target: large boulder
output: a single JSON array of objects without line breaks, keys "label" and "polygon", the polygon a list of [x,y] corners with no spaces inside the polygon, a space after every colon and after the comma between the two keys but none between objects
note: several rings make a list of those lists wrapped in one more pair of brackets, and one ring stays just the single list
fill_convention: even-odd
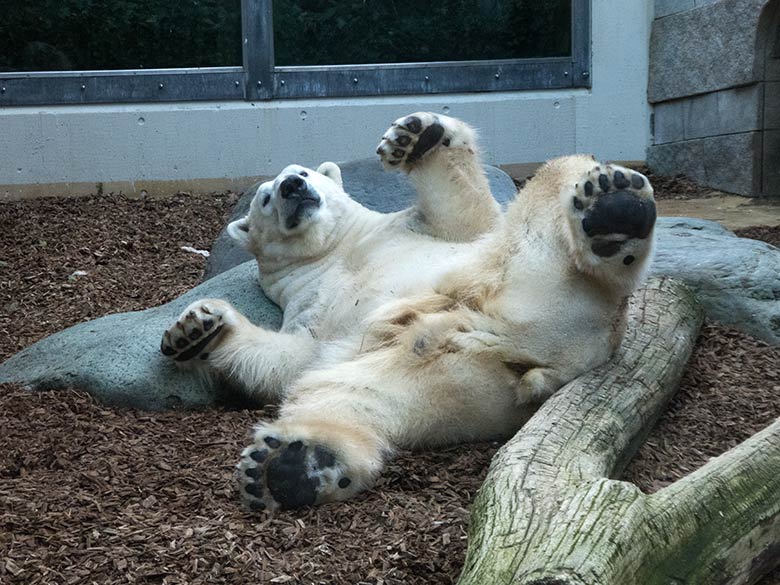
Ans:
[{"label": "large boulder", "polygon": [[[222,272],[168,304],[143,311],[112,315],[77,325],[39,341],[0,365],[0,382],[18,382],[35,389],[74,387],[85,389],[105,403],[148,409],[205,407],[227,401],[234,402],[239,395],[220,381],[211,381],[174,365],[158,352],[161,334],[190,302],[202,297],[220,297],[229,300],[252,321],[272,329],[278,328],[281,322],[280,310],[264,296],[257,282],[257,265],[250,261]],[[760,242],[738,238],[716,223],[686,218],[662,218],[658,221],[656,255],[652,270],[654,275],[667,275],[687,281],[698,293],[710,318],[732,325],[776,345],[780,342],[780,250]],[[353,174],[351,192],[355,198],[382,210],[397,209],[407,205],[410,200],[375,199],[377,189],[371,186],[374,176],[367,172],[367,183],[360,183]],[[404,193],[396,187],[392,193]]]},{"label": "large boulder", "polygon": [[270,328],[278,328],[281,324],[281,310],[262,293],[257,281],[257,268],[255,262],[247,262],[201,284],[168,304],[142,311],[114,314],[76,325],[46,338],[23,350],[0,365],[0,383],[17,382],[37,390],[61,388],[79,388],[87,391],[102,402],[112,405],[157,410],[176,407],[195,408],[235,402],[237,394],[230,389],[223,380],[213,383],[198,373],[178,366],[160,353],[159,348],[162,334],[191,302],[204,297],[219,297],[230,301],[253,322],[261,323]]},{"label": "large boulder", "polygon": [[688,218],[671,218],[659,219],[655,256],[651,269],[652,274],[670,276],[687,282],[697,293],[704,306],[708,318],[734,327],[776,346],[780,346],[780,249],[763,242],[738,237],[715,222]]}]

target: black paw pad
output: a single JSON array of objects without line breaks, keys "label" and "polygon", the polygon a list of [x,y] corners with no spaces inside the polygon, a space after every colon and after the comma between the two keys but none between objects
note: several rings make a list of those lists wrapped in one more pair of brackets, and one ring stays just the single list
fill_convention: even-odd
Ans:
[{"label": "black paw pad", "polygon": [[410,137],[406,135],[400,135],[402,136],[398,136],[398,137],[395,141],[399,146],[404,147],[409,145],[411,141]]},{"label": "black paw pad", "polygon": [[208,331],[213,327],[214,323],[215,322],[211,319],[207,319],[203,321],[203,325],[204,331]]},{"label": "black paw pad", "polygon": [[182,349],[186,347],[189,344],[186,338],[179,338],[176,342],[176,346],[178,349]]},{"label": "black paw pad", "polygon": [[318,445],[314,449],[314,453],[315,459],[319,468],[326,468],[334,466],[336,464],[336,460],[335,455],[328,450],[323,447]]},{"label": "black paw pad", "polygon": [[599,185],[601,189],[605,193],[609,191],[610,187],[610,182],[608,176],[605,174],[600,174],[599,178],[598,179]]},{"label": "black paw pad", "polygon": [[198,343],[184,351],[183,351],[175,358],[175,361],[186,361],[194,358],[200,354],[217,335],[221,332],[223,325],[220,325],[209,335],[201,339]]},{"label": "black paw pad", "polygon": [[303,447],[294,451],[288,447],[282,451],[279,457],[274,459],[268,464],[266,476],[269,490],[276,501],[281,505],[282,509],[288,510],[313,505],[316,499],[316,490],[320,481],[316,478],[311,478],[307,476],[306,456],[307,448]]},{"label": "black paw pad", "polygon": [[258,498],[262,497],[263,491],[262,486],[257,483],[250,483],[245,486],[244,489],[247,493]]},{"label": "black paw pad", "polygon": [[631,183],[625,176],[625,174],[621,171],[616,171],[613,176],[613,181],[615,188],[620,189],[625,189],[629,187]]},{"label": "black paw pad", "polygon": [[268,452],[265,450],[256,450],[250,453],[250,458],[259,463],[264,461],[266,459]]},{"label": "black paw pad", "polygon": [[656,209],[653,200],[643,198],[631,192],[620,191],[602,195],[588,212],[582,222],[583,229],[589,237],[610,234],[624,234],[632,238],[646,238],[652,230],[656,219]]},{"label": "black paw pad", "polygon": [[624,242],[610,241],[596,241],[591,244],[591,249],[595,255],[602,257],[609,257],[613,256],[619,252]]},{"label": "black paw pad", "polygon": [[163,342],[162,344],[161,342],[161,351],[165,356],[169,356],[169,357],[175,354],[176,352],[173,348],[167,345]]},{"label": "black paw pad", "polygon": [[415,134],[419,134],[422,129],[422,121],[418,117],[414,116],[408,116],[403,122],[403,126],[411,132]]},{"label": "black paw pad", "polygon": [[589,197],[593,196],[594,190],[594,186],[592,182],[591,181],[587,181],[584,185],[584,192],[587,197]]},{"label": "black paw pad", "polygon": [[196,330],[191,331],[189,335],[188,336],[190,340],[196,340],[202,336],[203,332],[198,329],[194,329]]},{"label": "black paw pad", "polygon": [[623,260],[623,264],[627,266],[631,265],[635,260],[635,257],[632,255],[627,255]]},{"label": "black paw pad", "polygon": [[351,484],[351,479],[346,477],[344,477],[339,480],[338,485],[339,487],[343,489],[347,487]]},{"label": "black paw pad", "polygon": [[270,436],[266,436],[263,440],[269,447],[275,449],[280,447],[281,443],[278,439],[275,438]]},{"label": "black paw pad", "polygon": [[247,468],[245,471],[245,475],[253,480],[257,480],[261,478],[263,474],[262,470],[259,466],[254,468]]},{"label": "black paw pad", "polygon": [[250,503],[250,509],[253,511],[263,511],[266,509],[266,505],[262,502],[260,502],[254,501]]},{"label": "black paw pad", "polygon": [[444,133],[444,127],[438,123],[434,123],[423,131],[420,135],[418,140],[411,152],[407,157],[407,163],[411,164],[416,162],[426,153],[439,143]]},{"label": "black paw pad", "polygon": [[573,197],[573,204],[576,209],[580,211],[584,209],[584,206],[582,202],[577,197]]},{"label": "black paw pad", "polygon": [[643,188],[645,184],[645,180],[642,176],[637,174],[633,174],[631,178],[631,183],[632,187],[638,190]]}]

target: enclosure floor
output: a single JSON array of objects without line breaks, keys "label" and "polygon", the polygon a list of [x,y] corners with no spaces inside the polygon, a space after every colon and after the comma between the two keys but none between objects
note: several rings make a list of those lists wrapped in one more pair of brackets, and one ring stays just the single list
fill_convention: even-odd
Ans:
[{"label": "enclosure floor", "polygon": [[[0,583],[28,584],[199,583],[374,583],[416,585],[454,582],[464,557],[469,506],[498,444],[484,443],[422,453],[405,453],[390,465],[377,486],[353,501],[269,517],[244,515],[238,508],[231,468],[256,419],[274,415],[271,411],[142,412],[105,408],[77,389],[39,394],[8,386],[0,388]],[[0,220],[0,360],[58,329],[108,313],[139,309],[169,300],[197,284],[205,260],[179,247],[208,248],[236,197],[225,195],[209,200],[179,196],[165,201],[147,202],[104,197],[77,200],[49,199],[2,205]],[[780,351],[733,330],[706,324],[677,396],[625,474],[645,491],[653,491],[690,472],[780,416]],[[746,230],[747,235],[778,244],[780,227]],[[762,581],[762,585],[780,585],[780,571]],[[77,270],[87,271],[86,276],[68,278]]]}]

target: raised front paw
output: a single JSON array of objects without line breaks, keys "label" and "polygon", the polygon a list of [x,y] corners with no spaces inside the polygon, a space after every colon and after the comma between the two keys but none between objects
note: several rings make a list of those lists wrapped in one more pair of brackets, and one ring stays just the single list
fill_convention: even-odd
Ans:
[{"label": "raised front paw", "polygon": [[[653,190],[647,178],[640,173],[615,165],[597,165],[576,184],[570,210],[581,223],[582,230],[590,242],[590,249],[597,257],[608,258],[614,256],[623,250],[628,240],[648,238],[652,232],[656,219],[656,209],[653,197]],[[634,261],[634,257],[628,254],[623,261],[628,265]]]},{"label": "raised front paw", "polygon": [[289,432],[285,432],[270,426],[257,431],[254,442],[244,449],[236,469],[241,498],[246,508],[255,511],[283,509],[290,510],[336,500],[342,500],[352,496],[365,486],[368,477],[352,468],[331,449],[310,438],[305,439]]},{"label": "raised front paw", "polygon": [[208,353],[220,342],[230,323],[229,315],[236,310],[228,303],[218,299],[203,299],[195,302],[188,306],[174,324],[163,333],[160,349],[164,355],[171,358],[177,362],[187,362],[197,358],[203,360],[208,359]]},{"label": "raised front paw", "polygon": [[376,150],[386,168],[401,168],[408,170],[423,159],[425,155],[440,147],[451,148],[474,148],[474,131],[466,124],[456,119],[427,112],[419,112],[397,119],[385,133]]}]

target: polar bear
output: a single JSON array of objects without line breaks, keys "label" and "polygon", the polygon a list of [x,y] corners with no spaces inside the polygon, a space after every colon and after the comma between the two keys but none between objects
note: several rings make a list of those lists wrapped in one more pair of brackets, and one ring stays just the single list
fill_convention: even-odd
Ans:
[{"label": "polar bear", "polygon": [[399,213],[381,214],[364,208],[344,193],[339,167],[325,162],[316,170],[293,164],[257,189],[247,216],[229,225],[228,232],[256,256],[263,291],[285,311],[281,330],[271,331],[252,324],[227,302],[217,299],[203,299],[191,304],[163,335],[161,351],[178,364],[229,377],[250,395],[281,404],[278,420],[257,425],[252,443],[242,452],[236,472],[243,501],[252,510],[291,509],[350,497],[371,486],[395,450],[512,436],[545,399],[568,381],[609,359],[624,331],[626,299],[642,280],[651,254],[656,213],[651,184],[642,174],[580,154],[547,162],[503,213],[491,195],[477,148],[475,131],[461,120],[422,111],[397,120],[383,136],[377,151],[386,168],[406,172],[419,192],[416,205]]}]

